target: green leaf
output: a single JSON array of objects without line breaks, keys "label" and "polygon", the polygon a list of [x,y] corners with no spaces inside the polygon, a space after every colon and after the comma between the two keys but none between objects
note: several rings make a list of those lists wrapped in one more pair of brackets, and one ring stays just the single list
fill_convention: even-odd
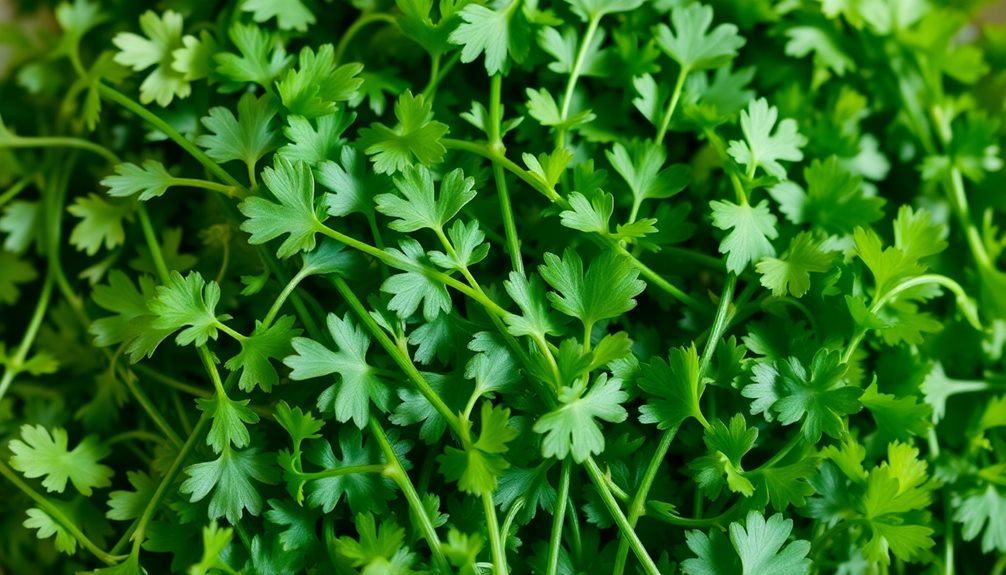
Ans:
[{"label": "green leaf", "polygon": [[255,22],[262,23],[274,18],[276,19],[278,27],[283,30],[295,30],[301,32],[306,32],[309,25],[313,25],[316,20],[312,12],[299,0],[247,0],[241,4],[241,11],[252,13]]},{"label": "green leaf", "polygon": [[248,407],[249,400],[236,401],[224,396],[216,396],[208,399],[197,398],[196,402],[200,410],[213,420],[205,442],[212,447],[215,453],[219,453],[232,444],[236,448],[241,449],[250,444],[250,437],[246,424],[253,424],[259,422],[259,416]]},{"label": "green leaf", "polygon": [[1006,527],[1000,519],[1006,515],[1006,497],[1002,494],[1000,489],[990,484],[983,490],[976,491],[965,497],[955,499],[954,521],[962,524],[962,535],[965,541],[972,541],[982,534],[981,543],[982,552],[988,554],[997,551],[1001,553],[1006,551]]},{"label": "green leaf", "polygon": [[746,166],[749,177],[753,177],[756,169],[760,167],[769,175],[781,180],[786,180],[786,170],[779,161],[795,162],[804,159],[800,149],[807,144],[807,139],[798,132],[797,123],[791,119],[784,119],[776,126],[779,110],[770,106],[764,97],[750,103],[747,110],[741,112],[740,122],[745,141],[731,141],[728,151],[737,163]]},{"label": "green leaf", "polygon": [[325,212],[315,204],[315,194],[314,179],[309,166],[303,162],[292,163],[282,157],[276,157],[273,168],[267,167],[262,174],[263,182],[279,203],[273,202],[263,197],[249,197],[238,206],[247,219],[241,224],[241,229],[251,234],[249,244],[262,244],[283,235],[289,234],[276,252],[279,257],[286,258],[300,252],[313,250],[316,245],[315,235],[321,224]]},{"label": "green leaf", "polygon": [[[480,419],[481,423],[478,441],[465,440],[464,450],[448,446],[443,454],[437,457],[441,471],[448,480],[458,482],[458,486],[462,491],[478,495],[491,493],[496,489],[498,477],[510,465],[502,455],[508,451],[508,443],[518,436],[518,431],[509,426],[510,409],[501,407],[497,408],[487,401],[482,404]],[[471,422],[464,421],[462,425],[468,427],[465,433],[470,433]]]},{"label": "green leaf", "polygon": [[225,557],[227,549],[231,544],[234,532],[233,528],[220,528],[214,519],[210,524],[202,529],[202,540],[203,546],[201,559],[189,568],[188,575],[209,575],[210,573],[233,572]]},{"label": "green leaf", "polygon": [[240,341],[241,351],[225,363],[226,368],[232,371],[242,370],[238,385],[244,391],[249,392],[256,387],[261,387],[263,391],[270,392],[279,381],[279,376],[270,360],[284,358],[291,350],[291,339],[302,333],[300,329],[293,328],[294,320],[293,316],[280,316],[272,326],[266,326],[258,321],[251,335]]},{"label": "green leaf", "polygon": [[476,196],[473,178],[466,178],[460,168],[453,170],[445,175],[441,181],[439,198],[435,193],[432,173],[423,166],[411,166],[405,168],[399,177],[393,179],[400,196],[393,194],[381,194],[375,197],[377,210],[394,219],[389,225],[392,229],[402,232],[412,232],[422,229],[441,230],[460,210]]},{"label": "green leaf", "polygon": [[136,519],[142,516],[148,504],[155,494],[159,484],[144,471],[128,471],[127,478],[134,491],[113,491],[109,494],[108,509],[106,516],[110,519],[121,521],[127,521]]},{"label": "green leaf", "polygon": [[738,30],[734,24],[720,24],[709,33],[709,28],[713,20],[713,8],[699,3],[691,3],[685,6],[675,6],[671,11],[671,20],[674,31],[664,24],[659,24],[655,30],[656,40],[661,49],[684,69],[690,71],[721,67],[730,62],[737,54],[737,50],[745,44],[745,39],[737,34]]},{"label": "green leaf", "polygon": [[272,89],[273,82],[288,65],[291,59],[286,53],[282,44],[274,41],[270,34],[256,26],[237,23],[229,29],[229,37],[241,56],[229,53],[218,53],[214,57],[218,65],[217,71],[226,78],[234,82],[243,83],[255,83],[267,89]]},{"label": "green leaf", "polygon": [[376,172],[389,174],[401,171],[415,160],[426,166],[439,163],[447,151],[439,140],[450,131],[447,125],[432,119],[432,102],[427,101],[423,95],[413,96],[412,92],[408,90],[398,98],[395,107],[395,115],[399,123],[393,129],[379,123],[372,123],[369,128],[361,129],[358,145],[372,160]]},{"label": "green leaf", "polygon": [[763,200],[755,206],[745,203],[739,205],[729,201],[714,200],[709,203],[713,213],[713,225],[722,230],[731,230],[720,243],[719,252],[727,255],[726,265],[728,270],[740,274],[751,263],[758,263],[762,258],[774,256],[776,252],[770,240],[779,237],[776,227],[777,219],[769,210],[767,201]]},{"label": "green leaf", "polygon": [[46,512],[35,507],[27,509],[26,513],[29,517],[22,524],[25,528],[38,530],[36,535],[38,539],[47,539],[55,535],[55,546],[58,551],[71,555],[75,554],[77,542],[76,538],[62,525],[55,520]]},{"label": "green leaf", "polygon": [[702,489],[713,498],[717,498],[724,484],[733,492],[740,493],[747,497],[753,496],[754,487],[746,475],[740,461],[753,446],[758,436],[758,429],[747,427],[744,416],[738,413],[731,418],[729,427],[718,419],[714,420],[705,431],[703,439],[709,453],[689,463],[689,468],[693,471],[696,481]]},{"label": "green leaf", "polygon": [[474,61],[481,54],[485,53],[485,67],[488,75],[492,76],[504,70],[508,58],[517,63],[522,62],[528,53],[531,41],[531,31],[518,0],[497,0],[492,8],[475,3],[466,5],[460,12],[461,22],[449,37],[451,43],[462,46],[461,61],[467,63]]},{"label": "green leaf", "polygon": [[215,309],[220,299],[220,286],[215,282],[206,282],[198,272],[191,272],[184,277],[175,270],[166,285],[157,287],[154,299],[149,302],[149,311],[157,316],[152,323],[153,329],[173,331],[184,328],[177,336],[176,343],[183,346],[193,343],[197,346],[205,345],[209,338],[216,340],[220,323],[232,318],[226,314],[217,315]]},{"label": "green leaf", "polygon": [[75,489],[84,496],[90,496],[94,488],[109,487],[114,471],[109,467],[98,463],[112,452],[94,436],[88,436],[72,449],[68,451],[68,436],[64,428],[56,427],[50,431],[41,425],[25,425],[20,427],[20,439],[11,440],[8,445],[11,454],[10,465],[29,479],[43,477],[42,484],[48,492],[63,492],[68,481],[72,483]]},{"label": "green leaf", "polygon": [[239,452],[226,445],[216,460],[194,464],[185,468],[185,472],[189,477],[181,484],[180,491],[190,495],[190,502],[202,501],[212,490],[213,494],[209,502],[208,515],[211,520],[223,517],[233,524],[241,520],[246,509],[251,515],[257,516],[262,511],[262,498],[255,483],[273,484],[276,480],[276,474],[273,455],[260,453],[254,446]]},{"label": "green leaf", "polygon": [[156,101],[159,106],[167,107],[175,97],[186,98],[191,94],[191,86],[182,73],[172,68],[173,51],[184,48],[182,41],[183,17],[178,13],[168,9],[159,17],[155,12],[148,10],[138,19],[144,36],[129,32],[121,32],[112,39],[118,50],[114,61],[137,72],[155,66],[154,70],[149,74],[140,86],[140,102],[145,105]]},{"label": "green leaf", "polygon": [[356,115],[339,108],[335,113],[324,115],[312,120],[304,117],[291,115],[287,119],[287,127],[282,131],[289,143],[280,148],[277,152],[292,163],[302,161],[319,168],[318,181],[324,184],[322,177],[322,162],[339,158],[337,152],[341,149],[344,161],[346,150],[351,148],[345,147],[346,141],[342,135],[355,119]]},{"label": "green leaf", "polygon": [[0,249],[0,302],[10,305],[18,301],[20,294],[18,285],[28,283],[36,279],[38,274],[35,269],[30,263],[19,258],[14,254],[8,251]]},{"label": "green leaf", "polygon": [[279,533],[279,540],[284,551],[290,551],[305,550],[317,544],[319,540],[316,529],[317,522],[320,515],[317,511],[302,507],[293,502],[279,499],[270,499],[268,502],[270,509],[263,514],[269,523],[285,528]]},{"label": "green leaf", "polygon": [[806,294],[810,287],[810,273],[821,273],[831,270],[835,254],[823,247],[823,243],[807,232],[801,232],[791,240],[789,248],[780,258],[766,257],[756,263],[755,268],[761,276],[760,281],[763,286],[771,290],[774,296],[781,297],[788,293],[798,298]]},{"label": "green leaf", "polygon": [[915,513],[926,508],[932,501],[932,490],[937,486],[926,475],[927,463],[918,459],[918,450],[910,445],[895,442],[888,445],[888,460],[872,470],[867,479],[866,491],[859,503],[859,509],[868,523],[871,534],[870,540],[863,548],[863,554],[868,560],[885,565],[890,564],[890,552],[903,561],[911,561],[933,545],[931,523],[927,513]]},{"label": "green leaf", "polygon": [[824,433],[834,438],[842,438],[846,429],[844,417],[857,412],[861,409],[859,398],[863,393],[860,388],[846,384],[847,365],[840,362],[840,352],[821,349],[815,353],[808,370],[799,359],[792,357],[772,363],[758,363],[753,370],[754,382],[742,389],[742,395],[753,399],[751,413],[763,413],[770,422],[776,414],[781,425],[789,425],[803,420],[801,431],[809,442],[816,444]]},{"label": "green leaf", "polygon": [[182,38],[183,48],[178,48],[172,51],[173,62],[171,66],[173,70],[181,74],[185,81],[192,82],[209,77],[214,70],[213,56],[218,53],[218,47],[215,38],[207,31],[203,30],[198,37],[187,35]]},{"label": "green leaf", "polygon": [[312,118],[336,112],[336,103],[350,100],[355,96],[363,81],[358,75],[364,68],[360,63],[353,63],[336,66],[334,50],[332,44],[323,44],[316,51],[306,46],[299,55],[299,64],[297,68],[288,70],[285,76],[276,85],[277,92],[290,114]]},{"label": "green leaf", "polygon": [[602,193],[595,194],[591,200],[579,192],[574,192],[569,195],[568,200],[571,209],[562,211],[560,215],[562,225],[574,229],[589,233],[595,233],[603,235],[609,235],[609,221],[614,211],[614,199],[610,194]]},{"label": "green leaf", "polygon": [[538,419],[533,426],[534,431],[544,435],[542,442],[542,456],[564,459],[570,454],[578,464],[590,456],[602,453],[605,447],[605,439],[598,420],[617,423],[627,419],[627,412],[622,405],[629,397],[621,388],[621,382],[616,378],[610,378],[602,372],[588,391],[586,381],[581,381],[572,387],[563,387],[559,393],[559,406]]},{"label": "green leaf", "polygon": [[195,141],[199,146],[205,148],[208,156],[217,162],[242,161],[248,166],[249,173],[253,171],[258,160],[278,146],[278,135],[272,129],[270,125],[277,111],[274,100],[268,95],[258,98],[248,92],[238,101],[238,113],[237,117],[226,107],[215,107],[210,109],[208,115],[200,120],[210,133],[199,136]]},{"label": "green leaf", "polygon": [[810,223],[821,228],[831,234],[849,234],[858,226],[867,226],[883,217],[883,207],[886,202],[883,198],[867,195],[861,178],[842,165],[835,155],[822,162],[816,159],[803,172],[808,185],[806,193],[798,184],[790,181],[781,182],[769,189],[770,194],[780,205],[781,210],[792,223]]},{"label": "green leaf", "polygon": [[348,536],[339,537],[334,544],[338,555],[347,558],[352,566],[358,569],[359,573],[390,573],[408,575],[414,572],[411,569],[416,558],[415,554],[409,551],[404,545],[405,530],[399,527],[393,519],[382,519],[380,526],[376,527],[373,514],[356,514],[355,525],[359,535],[358,541]]},{"label": "green leaf", "polygon": [[462,271],[486,258],[490,248],[489,244],[485,242],[485,235],[481,230],[477,221],[466,223],[460,220],[455,220],[451,227],[447,230],[447,235],[456,254],[447,254],[437,251],[432,251],[428,254],[431,262],[440,267],[451,270]]},{"label": "green leaf", "polygon": [[175,185],[175,180],[161,163],[154,160],[147,160],[140,166],[130,163],[120,163],[115,168],[116,174],[108,176],[101,180],[100,184],[108,188],[107,194],[114,197],[126,197],[139,194],[139,200],[143,201],[162,196],[170,186]]},{"label": "green leaf", "polygon": [[327,316],[327,327],[336,347],[336,352],[311,339],[299,337],[293,339],[292,344],[296,354],[284,358],[284,363],[293,370],[289,376],[296,381],[335,374],[339,375],[340,383],[327,388],[318,398],[318,409],[324,412],[334,412],[338,421],[346,422],[351,419],[360,430],[368,424],[371,400],[383,413],[389,410],[390,389],[375,373],[375,369],[367,363],[366,356],[371,340],[362,329],[353,323],[348,315],[341,319],[333,313]]},{"label": "green leaf", "polygon": [[622,12],[630,12],[638,8],[643,4],[643,0],[566,0],[571,6],[574,12],[585,22],[593,18],[599,18],[603,15]]},{"label": "green leaf", "polygon": [[632,267],[627,258],[613,251],[606,251],[595,257],[585,274],[582,259],[571,249],[567,249],[561,258],[551,253],[544,254],[545,264],[539,267],[540,274],[556,291],[547,295],[556,310],[566,315],[580,319],[585,326],[591,326],[600,320],[618,317],[636,306],[635,298],[645,289],[645,283],[638,279],[638,270]]},{"label": "green leaf", "polygon": [[[383,513],[387,510],[386,502],[394,497],[390,480],[376,473],[351,473],[315,479],[307,483],[308,505],[313,508],[319,508],[325,513],[331,513],[344,498],[351,512],[356,513],[367,511]],[[309,461],[323,469],[338,469],[342,467],[377,464],[382,460],[376,447],[365,442],[361,431],[351,426],[342,426],[338,438],[338,442],[341,458],[336,457],[331,445],[326,441],[315,442],[308,451],[307,456]]]},{"label": "green leaf", "polygon": [[679,193],[688,184],[690,171],[687,165],[676,164],[666,169],[662,169],[667,158],[663,147],[647,141],[642,142],[633,142],[628,149],[621,144],[615,144],[611,150],[606,152],[607,159],[628,185],[634,197],[634,205],[638,207],[645,199],[667,199]]},{"label": "green leaf", "polygon": [[775,575],[806,575],[811,572],[812,562],[807,556],[811,548],[810,541],[798,540],[787,543],[793,528],[793,522],[780,514],[772,515],[767,521],[760,512],[750,511],[743,525],[737,521],[729,525],[730,546],[719,531],[713,530],[710,536],[698,531],[686,532],[687,545],[697,557],[685,560],[682,564],[683,571],[688,575],[755,575],[771,573]]},{"label": "green leaf", "polygon": [[0,232],[5,232],[7,236],[2,245],[3,249],[13,254],[22,254],[35,242],[39,241],[41,235],[39,230],[43,228],[39,202],[16,200],[9,203],[3,210],[3,214],[0,218]]},{"label": "green leaf", "polygon": [[426,266],[426,255],[421,245],[411,238],[400,241],[400,249],[389,248],[385,250],[394,257],[415,267],[416,269],[393,275],[381,284],[381,291],[393,295],[388,305],[388,309],[397,313],[400,318],[406,319],[412,316],[422,303],[423,309],[423,317],[428,321],[434,320],[439,314],[450,311],[452,302],[445,286],[439,281],[430,277],[422,271]]},{"label": "green leaf", "polygon": [[175,330],[171,327],[155,328],[153,324],[157,317],[150,309],[148,304],[154,298],[155,288],[152,280],[147,276],[141,276],[138,287],[120,270],[112,270],[109,274],[109,285],[99,285],[95,287],[92,297],[97,305],[117,315],[98,319],[93,321],[88,331],[95,336],[95,344],[102,347],[124,342],[131,361],[135,363],[144,356],[151,357],[159,344]]},{"label": "green leaf", "polygon": [[560,129],[569,129],[593,121],[596,117],[594,113],[589,110],[568,113],[564,120],[556,100],[545,88],[537,90],[529,88],[525,91],[528,97],[527,105],[528,113],[543,126],[548,126]]},{"label": "green leaf", "polygon": [[932,408],[927,404],[918,402],[917,398],[913,396],[899,398],[891,394],[880,393],[875,382],[862,393],[861,402],[870,412],[880,429],[891,437],[905,441],[909,440],[911,436],[926,436],[931,424]]},{"label": "green leaf", "polygon": [[692,345],[686,348],[674,348],[670,350],[667,361],[659,357],[654,358],[651,362],[641,367],[638,382],[639,388],[650,396],[645,405],[640,408],[640,423],[656,424],[660,430],[676,429],[686,418],[693,417],[700,421],[705,421],[699,402],[706,383],[699,378],[699,360],[696,348]]},{"label": "green leaf", "polygon": [[132,221],[133,207],[130,203],[110,203],[97,194],[92,193],[84,197],[79,197],[66,209],[69,213],[81,219],[71,232],[70,241],[77,249],[91,255],[95,255],[102,246],[109,250],[113,249],[124,243],[125,237],[124,221]]},{"label": "green leaf", "polygon": [[507,324],[509,333],[515,336],[531,335],[537,339],[544,339],[544,335],[555,335],[560,333],[560,323],[552,316],[546,295],[544,284],[539,276],[533,275],[529,278],[515,271],[511,271],[508,278],[504,283],[504,287],[511,298],[520,308],[522,315],[508,314],[504,319]]}]

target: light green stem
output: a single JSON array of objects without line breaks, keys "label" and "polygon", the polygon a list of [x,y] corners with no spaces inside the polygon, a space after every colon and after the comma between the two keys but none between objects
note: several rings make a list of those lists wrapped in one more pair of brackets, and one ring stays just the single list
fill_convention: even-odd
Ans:
[{"label": "light green stem", "polygon": [[495,575],[507,575],[508,570],[504,544],[502,539],[493,501],[493,497],[491,492],[486,492],[482,494],[483,506],[487,524],[487,529],[490,541],[491,554],[493,559],[494,571]]},{"label": "light green stem", "polygon": [[685,81],[690,71],[689,67],[682,67],[679,72],[672,94],[654,141],[658,144],[662,143],[670,124],[670,122],[678,104]]},{"label": "light green stem", "polygon": [[572,466],[569,459],[562,461],[562,466],[555,510],[553,517],[552,530],[549,545],[549,551],[546,575],[556,575],[557,571],[562,537],[563,525],[567,502],[569,497],[569,490]]},{"label": "light green stem", "polygon": [[646,550],[634,529],[629,523],[604,480],[602,472],[592,458],[588,458],[584,463],[586,469],[605,506],[611,515],[619,529],[623,538],[628,541],[629,546],[636,556],[644,571],[648,575],[660,575],[660,571]]},{"label": "light green stem", "polygon": [[12,134],[5,138],[0,135],[0,148],[71,148],[90,152],[101,156],[113,164],[120,163],[118,156],[105,147],[86,140],[70,137],[34,137],[20,136]]}]

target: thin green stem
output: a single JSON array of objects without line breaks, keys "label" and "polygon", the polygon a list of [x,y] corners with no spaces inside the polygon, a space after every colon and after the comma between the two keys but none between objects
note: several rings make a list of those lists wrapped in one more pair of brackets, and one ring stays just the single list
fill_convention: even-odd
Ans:
[{"label": "thin green stem", "polygon": [[197,349],[198,354],[207,372],[210,376],[218,397],[222,400],[226,400],[228,396],[222,382],[214,360],[211,353],[206,345],[199,345]]},{"label": "thin green stem", "polygon": [[361,14],[345,31],[336,47],[333,61],[337,64],[341,62],[349,45],[358,33],[365,27],[373,23],[384,22],[390,25],[397,26],[397,22],[394,17],[389,14],[377,12]]},{"label": "thin green stem", "polygon": [[226,334],[239,343],[244,341],[249,338],[238,332],[224,323],[219,321],[215,322],[215,327]]},{"label": "thin green stem", "polygon": [[336,288],[353,311],[371,334],[392,358],[418,390],[446,421],[450,428],[458,437],[462,436],[460,423],[456,414],[451,410],[430,385],[416,367],[409,356],[398,347],[372,317],[348,284],[341,277],[333,276],[332,280]]},{"label": "thin green stem", "polygon": [[[722,338],[729,324],[729,314],[737,279],[736,274],[730,273],[724,285],[717,310],[700,361],[697,379],[701,382],[709,368],[717,345]],[[644,473],[643,478],[629,507],[629,524],[633,529],[645,509],[647,499],[660,467],[679,428],[675,426],[663,432],[657,447]],[[615,575],[620,575],[624,571],[627,554],[627,541],[623,539],[616,554],[616,566]],[[700,411],[697,419],[707,429],[710,425]]]},{"label": "thin green stem", "polygon": [[0,457],[0,474],[26,495],[34,501],[35,505],[49,516],[77,541],[81,546],[87,550],[105,565],[113,565],[121,561],[122,557],[114,555],[101,549],[84,534],[74,521],[64,514],[60,508],[50,502],[46,497],[35,491],[32,487],[22,480],[18,474],[8,466],[4,460]]},{"label": "thin green stem", "polygon": [[230,198],[241,198],[243,195],[243,191],[233,186],[196,178],[172,178],[172,185],[175,186],[195,188],[218,192]]},{"label": "thin green stem", "polygon": [[389,462],[385,465],[391,467],[384,472],[399,486],[405,496],[413,515],[418,523],[419,530],[427,541],[433,555],[433,561],[439,573],[450,573],[447,560],[443,553],[442,544],[436,532],[435,527],[420,497],[382,427],[375,417],[370,417],[369,424],[372,433],[378,442],[385,458]]},{"label": "thin green stem", "polygon": [[[639,488],[629,504],[627,518],[628,525],[634,529],[636,524],[646,508],[646,497],[655,480],[664,456],[652,458],[644,473]],[[616,553],[615,563],[612,571],[613,575],[623,575],[626,566],[629,548],[629,542],[627,538],[621,538]],[[655,454],[666,454],[678,430],[678,426],[674,426],[662,434],[658,443]]]},{"label": "thin green stem", "polygon": [[262,322],[263,329],[269,327],[278,315],[287,299],[290,295],[304,278],[308,277],[310,270],[303,269],[292,277],[290,281],[286,284],[271,306]]},{"label": "thin green stem", "polygon": [[[469,152],[483,157],[501,166],[515,175],[554,203],[565,209],[570,209],[569,203],[555,191],[531,173],[525,170],[504,156],[497,153],[482,144],[446,138],[441,140],[446,147]],[[590,237],[601,245],[611,247],[630,259],[632,263],[650,283],[657,286],[675,299],[694,309],[702,311],[709,311],[709,306],[689,295],[669,282],[643,263],[633,254],[620,245],[618,241],[610,237],[592,233]]]},{"label": "thin green stem", "polygon": [[483,507],[486,520],[486,525],[490,541],[491,554],[493,559],[494,571],[495,575],[507,575],[508,571],[504,545],[501,535],[491,492],[483,492],[482,497]]},{"label": "thin green stem", "polygon": [[334,468],[315,472],[302,472],[297,474],[298,478],[307,481],[336,477],[355,474],[377,473],[379,474],[387,472],[387,465],[383,464],[361,464]]},{"label": "thin green stem", "polygon": [[12,134],[5,138],[0,135],[0,148],[71,148],[91,152],[104,158],[115,165],[120,161],[117,155],[103,146],[86,140],[72,137],[34,137],[20,136]]},{"label": "thin green stem", "polygon": [[197,397],[207,397],[211,395],[209,391],[181,381],[161,373],[143,364],[136,364],[131,368],[141,374],[167,386]]},{"label": "thin green stem", "polygon": [[[140,430],[133,430],[116,434],[105,440],[105,445],[113,445],[117,443],[133,440],[164,444],[164,438],[148,431]],[[180,443],[175,447],[182,447]]]},{"label": "thin green stem", "polygon": [[[598,29],[603,13],[590,15],[587,28],[582,39],[567,82],[560,111],[560,123],[564,123],[568,116],[572,101],[575,87],[581,74],[586,57]],[[557,131],[556,143],[557,147],[565,146],[566,129],[561,127]]]},{"label": "thin green stem", "polygon": [[569,492],[572,465],[570,460],[566,459],[562,463],[559,488],[557,498],[557,506],[554,512],[551,535],[549,543],[549,551],[546,575],[556,575],[558,567],[559,553],[560,552],[564,519]]},{"label": "thin green stem", "polygon": [[165,418],[142,389],[138,386],[135,378],[126,373],[123,378],[126,385],[133,397],[150,418],[156,426],[175,448],[180,448],[183,443],[181,438],[170,425]]},{"label": "thin green stem", "polygon": [[454,66],[460,61],[461,51],[456,51],[451,56],[437,71],[436,75],[431,76],[427,84],[420,94],[425,98],[433,98],[440,83]]},{"label": "thin green stem", "polygon": [[795,448],[803,442],[804,438],[803,433],[798,432],[793,434],[783,447],[776,451],[770,459],[748,473],[753,473],[766,470],[773,467],[781,461]]},{"label": "thin green stem", "polygon": [[686,78],[691,71],[687,66],[683,66],[680,70],[668,105],[662,118],[659,128],[655,137],[655,141],[658,145],[662,143],[670,124],[670,122],[678,104]]},{"label": "thin green stem", "polygon": [[51,298],[55,281],[55,277],[50,268],[46,275],[36,306],[24,335],[13,357],[8,359],[6,368],[0,381],[0,400],[4,397],[16,376],[21,370],[46,315]]},{"label": "thin green stem", "polygon": [[0,208],[15,198],[32,183],[32,178],[28,176],[25,176],[12,185],[7,191],[0,195]]},{"label": "thin green stem", "polygon": [[644,572],[648,575],[660,575],[660,571],[646,550],[634,529],[629,523],[611,492],[604,481],[602,472],[591,456],[585,460],[584,465],[603,503],[611,515],[619,529],[623,538],[627,540],[629,546],[636,556]]},{"label": "thin green stem", "polygon": [[191,142],[165,121],[139,104],[118,91],[104,84],[98,83],[99,95],[103,98],[119,105],[133,113],[162,132],[201,164],[219,180],[237,189],[246,194],[247,190],[242,184]]},{"label": "thin green stem", "polygon": [[[494,179],[496,183],[508,250],[513,270],[523,275],[524,271],[520,249],[520,243],[504,172],[501,166],[494,162],[493,167]],[[501,103],[502,75],[498,73],[491,78],[489,118],[489,147],[501,155],[505,155],[505,148],[502,141],[502,108]]]},{"label": "thin green stem", "polygon": [[155,232],[147,211],[145,205],[141,203],[137,208],[142,230],[157,272],[162,282],[167,283],[170,279],[170,273],[167,267]]}]

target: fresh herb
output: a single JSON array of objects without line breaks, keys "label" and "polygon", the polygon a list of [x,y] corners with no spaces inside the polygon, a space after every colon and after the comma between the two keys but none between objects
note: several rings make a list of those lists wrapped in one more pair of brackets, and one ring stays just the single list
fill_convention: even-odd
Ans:
[{"label": "fresh herb", "polygon": [[800,575],[814,573],[1003,573],[1006,569],[1006,181],[1003,163],[1006,26],[988,23],[981,0],[768,1],[764,0],[325,0],[169,1],[157,4],[76,0],[19,4],[54,20],[60,32],[34,35],[16,24],[0,31],[12,65],[0,88],[0,470],[8,495],[1,504],[0,571],[14,573],[344,573]]}]

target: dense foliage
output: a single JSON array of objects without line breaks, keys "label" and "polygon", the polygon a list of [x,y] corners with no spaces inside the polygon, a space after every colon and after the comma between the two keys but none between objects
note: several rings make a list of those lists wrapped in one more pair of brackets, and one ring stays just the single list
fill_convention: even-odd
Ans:
[{"label": "dense foliage", "polygon": [[1002,171],[1006,28],[983,24],[978,0],[423,0],[76,0],[50,7],[24,1],[22,9],[52,14],[52,33],[9,24],[0,33],[16,61],[0,88],[0,484],[0,573],[347,573],[795,575],[809,573],[1003,573],[1006,569],[1006,179]]}]

